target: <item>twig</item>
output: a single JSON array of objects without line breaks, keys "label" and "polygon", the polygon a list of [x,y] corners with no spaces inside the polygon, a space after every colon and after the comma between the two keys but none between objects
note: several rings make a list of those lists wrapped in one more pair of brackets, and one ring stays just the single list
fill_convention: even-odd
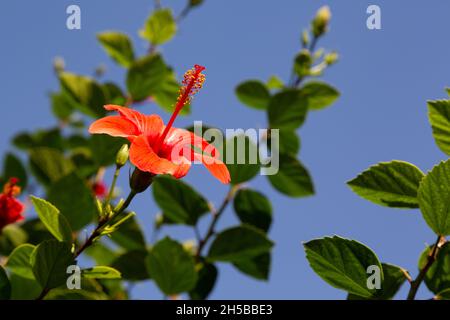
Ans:
[{"label": "twig", "polygon": [[416,279],[411,282],[411,287],[407,297],[407,300],[414,300],[418,290],[426,275],[428,271],[435,261],[438,253],[441,246],[441,243],[442,237],[440,236],[439,235],[433,247],[431,252],[428,256],[427,262],[426,263],[424,267],[420,270],[419,274]]},{"label": "twig", "polygon": [[233,199],[234,195],[239,188],[239,185],[234,185],[236,186],[232,186],[226,195],[221,205],[217,211],[213,212],[213,218],[210,225],[209,226],[204,238],[199,241],[197,250],[196,255],[195,254],[197,260],[201,255],[203,249],[215,232],[215,228],[219,220],[219,219],[232,199]]}]

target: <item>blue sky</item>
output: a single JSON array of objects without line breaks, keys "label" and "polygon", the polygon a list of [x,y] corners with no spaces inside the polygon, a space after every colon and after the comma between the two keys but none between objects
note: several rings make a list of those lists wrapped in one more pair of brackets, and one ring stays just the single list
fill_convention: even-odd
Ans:
[{"label": "blue sky", "polygon": [[[243,107],[234,96],[234,87],[243,80],[254,78],[264,80],[275,74],[287,80],[294,55],[298,51],[300,33],[320,6],[329,4],[333,14],[330,33],[319,45],[339,52],[342,60],[323,77],[341,91],[342,96],[332,108],[310,114],[304,127],[300,129],[302,144],[300,157],[310,170],[315,182],[317,195],[306,199],[290,199],[274,191],[264,177],[259,177],[248,185],[261,190],[271,199],[274,209],[274,222],[270,235],[275,242],[270,282],[262,282],[250,279],[227,265],[221,265],[219,279],[211,299],[337,299],[345,297],[345,293],[329,286],[313,273],[306,261],[300,242],[323,236],[336,234],[361,241],[371,247],[383,261],[399,265],[417,274],[416,262],[420,252],[436,238],[427,227],[418,210],[395,210],[374,205],[354,195],[344,183],[372,164],[397,159],[410,161],[425,171],[446,157],[434,144],[426,113],[426,99],[445,98],[444,88],[450,85],[450,45],[448,39],[450,2],[443,0],[419,1],[316,1],[284,0],[205,1],[205,5],[191,13],[181,24],[177,37],[161,49],[166,59],[180,74],[197,62],[207,67],[207,78],[204,89],[196,98],[192,117],[176,120],[180,127],[198,119],[221,128],[262,128],[266,123],[265,113]],[[124,71],[110,60],[96,42],[95,33],[106,30],[121,30],[132,36],[137,52],[143,53],[148,45],[136,34],[153,6],[152,0],[40,1],[2,1],[0,13],[0,35],[2,40],[0,89],[2,100],[0,151],[9,150],[9,139],[18,131],[53,125],[47,92],[57,89],[58,84],[52,72],[52,59],[56,56],[64,57],[69,71],[91,75],[94,68],[103,62],[108,68],[105,78],[123,83]],[[205,173],[204,169],[196,165],[186,179],[215,203],[219,203],[227,189]],[[149,232],[154,215],[159,211],[149,194],[142,194],[132,206]],[[82,12],[82,30],[70,31],[65,28],[66,6],[78,3]],[[380,5],[382,12],[382,30],[371,31],[366,28],[366,9],[370,3]],[[133,298],[158,299],[161,295],[152,282],[145,282],[134,287]],[[192,230],[173,226],[166,231],[182,240],[193,239]],[[237,220],[229,208],[220,223],[221,227],[235,224]],[[163,1],[163,4],[180,10],[185,1]],[[146,113],[160,112],[154,105],[146,105],[142,109]],[[423,288],[418,297],[429,298],[430,294]],[[402,298],[406,296],[406,284],[398,295]],[[121,185],[127,187],[126,179],[122,176]]]}]

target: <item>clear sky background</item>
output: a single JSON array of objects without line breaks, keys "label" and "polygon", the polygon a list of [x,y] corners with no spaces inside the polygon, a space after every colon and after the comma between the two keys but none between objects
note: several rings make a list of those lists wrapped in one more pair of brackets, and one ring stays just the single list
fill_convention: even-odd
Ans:
[{"label": "clear sky background", "polygon": [[[426,171],[445,157],[434,144],[427,118],[426,99],[445,98],[444,88],[450,85],[450,43],[448,39],[450,2],[445,0],[419,1],[376,1],[236,0],[220,1],[206,0],[204,5],[190,14],[181,24],[179,32],[172,42],[162,47],[165,59],[181,74],[195,63],[207,66],[205,87],[195,100],[192,116],[177,120],[177,126],[185,126],[198,119],[221,128],[263,128],[266,123],[265,113],[242,106],[234,95],[234,88],[241,81],[253,78],[266,80],[272,74],[288,79],[293,57],[300,47],[300,33],[321,5],[328,4],[333,14],[330,31],[320,46],[338,50],[342,60],[327,72],[325,79],[338,88],[343,95],[332,108],[310,114],[304,127],[300,129],[302,144],[300,156],[314,178],[317,195],[306,199],[291,199],[275,192],[264,177],[258,177],[248,185],[265,193],[273,202],[274,222],[269,236],[275,241],[271,274],[269,282],[254,281],[227,265],[221,265],[219,279],[211,298],[218,299],[337,299],[345,297],[345,293],[331,287],[314,274],[307,262],[300,242],[323,236],[336,234],[361,241],[371,247],[383,261],[399,265],[417,274],[417,260],[426,243],[430,244],[436,239],[424,222],[419,211],[384,208],[365,201],[350,191],[345,182],[374,163],[396,159],[410,161]],[[47,0],[43,1],[3,0],[0,6],[0,91],[2,99],[0,123],[0,152],[9,150],[9,139],[19,131],[54,125],[47,93],[59,87],[52,71],[52,59],[56,56],[64,57],[69,71],[91,75],[95,67],[104,62],[108,70],[104,78],[118,81],[123,85],[124,71],[110,60],[96,41],[95,33],[106,30],[121,30],[132,36],[138,53],[144,53],[148,45],[136,35],[153,7],[152,0],[87,0],[79,1]],[[186,179],[216,204],[220,202],[227,190],[197,165]],[[147,192],[139,196],[133,207],[148,232],[158,209]],[[82,29],[77,31],[66,30],[66,6],[78,3],[82,12]],[[382,30],[372,31],[366,28],[366,8],[371,4],[380,5],[382,12]],[[134,287],[133,298],[158,300],[162,296],[152,282],[145,282]],[[193,239],[193,231],[182,227],[170,227],[165,230],[182,240]],[[238,222],[229,208],[219,224],[224,227]],[[180,10],[185,1],[163,0],[163,4]],[[149,104],[142,107],[144,113],[160,112],[159,108]],[[419,298],[432,297],[423,286]],[[408,285],[404,285],[398,297],[405,298]],[[120,185],[126,188],[125,173]]]}]

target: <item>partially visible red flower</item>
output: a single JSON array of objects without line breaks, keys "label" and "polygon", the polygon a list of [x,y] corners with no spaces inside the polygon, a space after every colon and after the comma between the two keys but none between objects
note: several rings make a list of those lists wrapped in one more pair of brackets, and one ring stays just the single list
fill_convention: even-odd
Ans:
[{"label": "partially visible red flower", "polygon": [[92,186],[92,189],[95,195],[100,198],[104,198],[107,194],[107,187],[104,182],[100,181],[96,181],[98,182],[94,182]]},{"label": "partially visible red flower", "polygon": [[7,225],[11,224],[24,219],[22,215],[25,207],[22,203],[15,198],[15,197],[19,195],[21,190],[19,186],[17,186],[18,180],[17,178],[11,178],[4,186],[3,192],[0,196],[0,231]]},{"label": "partially visible red flower", "polygon": [[94,122],[89,128],[89,132],[93,134],[106,134],[117,137],[125,137],[131,142],[130,153],[130,160],[139,170],[156,174],[169,174],[177,178],[184,177],[188,172],[193,161],[201,161],[214,177],[223,183],[230,183],[230,174],[225,164],[219,158],[219,153],[215,147],[202,138],[187,130],[171,127],[182,108],[190,101],[192,96],[201,88],[205,78],[202,72],[205,68],[196,64],[193,69],[189,70],[184,76],[183,84],[172,115],[166,126],[158,115],[144,115],[132,109],[115,105],[106,105],[105,110],[116,111],[120,114],[116,116],[107,116]]}]

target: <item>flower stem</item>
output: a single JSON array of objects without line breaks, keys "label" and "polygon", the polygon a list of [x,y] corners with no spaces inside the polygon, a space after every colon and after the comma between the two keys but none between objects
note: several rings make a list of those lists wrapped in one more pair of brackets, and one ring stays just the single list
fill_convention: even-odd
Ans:
[{"label": "flower stem", "polygon": [[111,201],[114,191],[117,181],[120,171],[120,167],[118,166],[116,166],[116,169],[114,174],[112,183],[111,184],[109,192],[105,202],[105,206],[109,205]]},{"label": "flower stem", "polygon": [[431,252],[428,256],[427,262],[426,263],[424,267],[420,270],[419,274],[416,279],[411,282],[411,287],[407,297],[407,300],[414,300],[418,290],[426,275],[428,271],[435,261],[441,245],[442,236],[438,236],[438,237],[433,247]]},{"label": "flower stem", "polygon": [[[95,242],[96,238],[100,236],[105,225],[110,222],[118,216],[125,211],[130,204],[137,193],[135,191],[131,190],[127,198],[120,208],[111,215],[108,219],[104,220],[100,220],[96,227],[89,237],[79,249],[75,252],[74,257],[75,259],[89,247]],[[44,288],[36,299],[37,300],[43,300],[48,293],[52,289]]]},{"label": "flower stem", "polygon": [[232,186],[226,195],[219,209],[213,212],[213,218],[204,238],[199,240],[197,251],[195,256],[198,261],[201,255],[204,248],[210,239],[215,233],[215,228],[221,216],[239,188],[239,184],[234,186]]}]

